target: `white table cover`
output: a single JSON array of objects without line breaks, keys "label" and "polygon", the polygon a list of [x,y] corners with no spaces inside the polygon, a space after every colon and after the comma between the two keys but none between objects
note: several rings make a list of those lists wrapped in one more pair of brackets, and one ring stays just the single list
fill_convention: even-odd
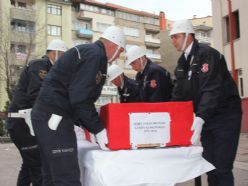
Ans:
[{"label": "white table cover", "polygon": [[124,150],[114,151],[106,151],[100,150],[98,146],[82,139],[78,140],[78,147],[79,163],[81,171],[81,178],[82,186],[172,186],[178,183],[187,181],[214,169],[214,166],[206,161],[202,156],[202,147],[198,146],[155,149]]}]

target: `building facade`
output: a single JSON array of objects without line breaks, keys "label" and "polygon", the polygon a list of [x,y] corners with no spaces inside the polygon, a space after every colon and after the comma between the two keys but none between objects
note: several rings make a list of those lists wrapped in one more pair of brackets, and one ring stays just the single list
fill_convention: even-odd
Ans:
[{"label": "building facade", "polygon": [[[108,27],[112,25],[116,25],[122,28],[126,37],[127,41],[127,49],[133,45],[138,45],[146,49],[147,56],[156,63],[161,64],[163,63],[161,59],[160,48],[160,40],[159,35],[160,31],[159,26],[159,16],[152,14],[131,9],[113,4],[107,3],[106,4],[95,1],[85,0],[86,1],[75,3],[73,5],[73,26],[72,41],[74,45],[87,43],[91,43],[97,40],[102,34],[104,30]],[[118,100],[117,96],[117,89],[109,84],[107,82],[103,89],[102,94],[100,98],[96,104],[101,105],[105,104],[109,102],[115,102]],[[132,70],[130,66],[125,66],[125,55],[122,55],[116,62],[119,66],[123,68],[126,75],[134,79],[136,72]]]},{"label": "building facade", "polygon": [[[216,1],[212,0],[213,21],[213,25],[214,29],[213,36],[213,46],[226,56],[225,57],[228,64],[229,69],[232,73],[238,84],[239,92],[242,98],[243,110],[243,118],[242,131],[248,132],[248,77],[248,65],[247,61],[248,55],[247,50],[248,34],[248,24],[246,19],[247,15],[248,1],[240,0],[231,1],[229,0],[222,0]],[[233,22],[232,27],[233,33],[230,29],[229,15],[231,14],[233,18]],[[231,46],[234,46],[232,51]],[[230,36],[232,32],[232,37]]]},{"label": "building facade", "polygon": [[[148,57],[155,62],[162,65],[160,45],[160,41],[159,16],[154,14],[135,10],[108,3],[100,3],[96,1],[86,0],[82,1],[76,0],[71,1],[67,0],[9,0],[0,2],[1,16],[8,20],[0,22],[5,24],[4,28],[9,28],[9,30],[4,32],[9,34],[3,38],[8,38],[8,42],[5,42],[8,50],[8,62],[9,74],[8,78],[10,81],[9,86],[12,90],[18,80],[23,67],[32,59],[39,58],[45,54],[47,44],[53,39],[58,38],[65,41],[69,48],[79,44],[91,43],[97,40],[108,26],[113,25],[121,26],[127,38],[127,48],[133,45],[138,45],[146,49]],[[118,101],[116,88],[107,83],[97,104],[101,105],[108,102],[114,102]],[[126,75],[130,77],[134,77],[136,73],[130,67],[125,65],[125,54],[115,62],[124,69]],[[9,96],[4,96],[6,87],[4,86],[6,78],[2,82],[0,88],[0,94],[2,103],[0,107],[3,108]],[[2,13],[3,9],[6,13]],[[3,76],[6,73],[2,72]]]}]

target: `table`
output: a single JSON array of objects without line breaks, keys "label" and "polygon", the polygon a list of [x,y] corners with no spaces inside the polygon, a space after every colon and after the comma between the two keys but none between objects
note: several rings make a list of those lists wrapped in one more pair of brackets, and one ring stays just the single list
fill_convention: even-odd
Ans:
[{"label": "table", "polygon": [[214,169],[214,166],[206,161],[202,156],[203,149],[199,146],[181,147],[170,148],[150,149],[107,151],[100,150],[98,146],[80,138],[78,141],[78,154],[81,173],[81,178],[82,186],[172,186],[178,183],[187,181]]}]

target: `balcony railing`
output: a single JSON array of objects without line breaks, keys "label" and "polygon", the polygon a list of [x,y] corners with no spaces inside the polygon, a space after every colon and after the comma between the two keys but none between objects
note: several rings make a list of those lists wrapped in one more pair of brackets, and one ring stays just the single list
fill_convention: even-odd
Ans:
[{"label": "balcony railing", "polygon": [[93,36],[93,31],[92,30],[84,29],[79,29],[77,32],[77,36],[79,37],[88,38],[92,38]]},{"label": "balcony railing", "polygon": [[11,19],[19,19],[28,21],[32,21],[35,22],[36,20],[36,9],[31,8],[15,7],[12,6],[10,10],[10,15]]},{"label": "balcony railing", "polygon": [[160,60],[161,59],[161,55],[159,54],[147,54],[145,55],[149,58],[156,59]]},{"label": "balcony railing", "polygon": [[145,42],[156,43],[156,44],[160,44],[160,39],[154,38],[150,36],[145,36]]},{"label": "balcony railing", "polygon": [[211,43],[210,37],[202,36],[201,35],[199,36],[200,35],[196,36],[196,38],[199,42],[204,43]]}]

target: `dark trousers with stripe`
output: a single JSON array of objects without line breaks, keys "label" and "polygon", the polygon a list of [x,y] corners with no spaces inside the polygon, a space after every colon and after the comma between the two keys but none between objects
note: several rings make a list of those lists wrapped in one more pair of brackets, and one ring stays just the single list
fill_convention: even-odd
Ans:
[{"label": "dark trousers with stripe", "polygon": [[74,124],[72,120],[68,118],[63,118],[58,126],[57,130],[51,130],[48,126],[48,122],[51,116],[51,114],[38,109],[34,107],[32,111],[32,121],[34,129],[35,134],[37,138],[41,151],[41,155],[43,167],[43,180],[44,186],[81,186],[80,179],[80,171],[78,163],[78,158],[76,136],[74,130]]},{"label": "dark trousers with stripe", "polygon": [[17,182],[17,186],[28,186],[32,183],[33,186],[40,186],[42,185],[41,164],[40,152],[39,151],[38,144],[35,137],[31,135],[28,127],[23,118],[9,118],[8,122],[14,122],[13,128],[9,129],[8,131],[12,140],[18,149],[22,158],[22,163],[20,171],[18,177]]}]

